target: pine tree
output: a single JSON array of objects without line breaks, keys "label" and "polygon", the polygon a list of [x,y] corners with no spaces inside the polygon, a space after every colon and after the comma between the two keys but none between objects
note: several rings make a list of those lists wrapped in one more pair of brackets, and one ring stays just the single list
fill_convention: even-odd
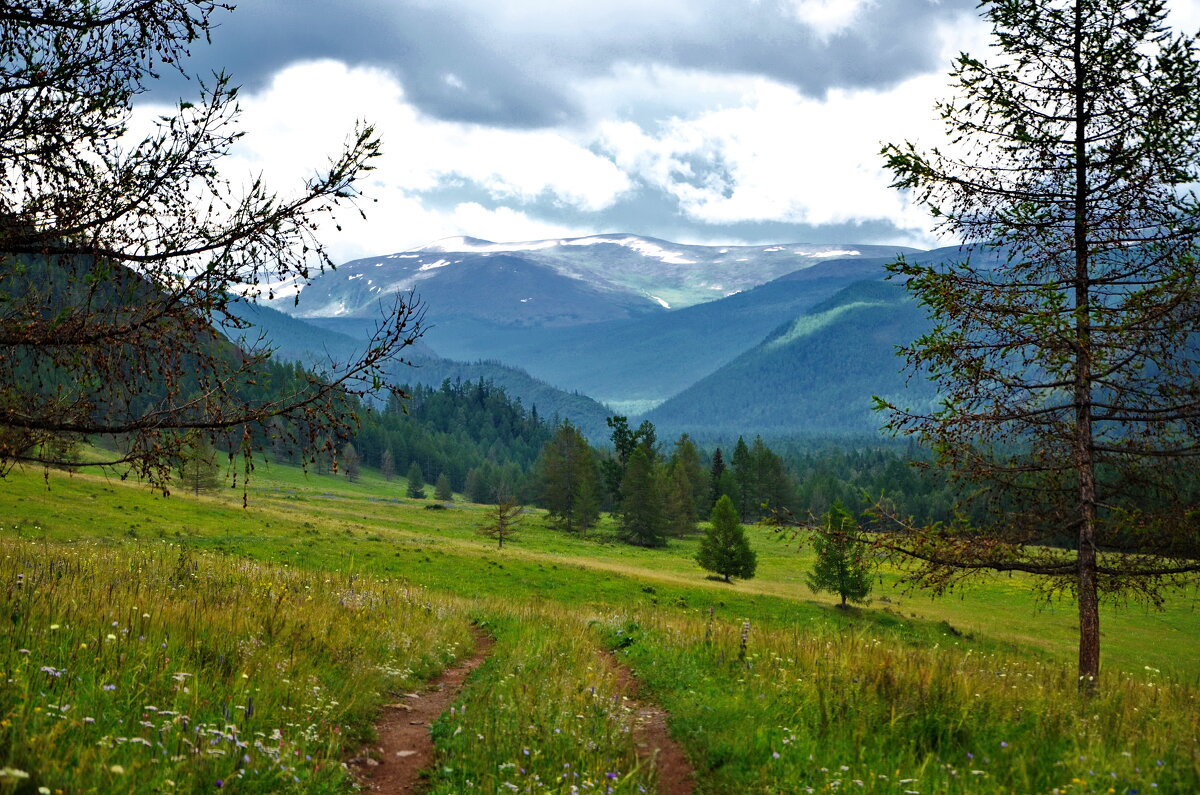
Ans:
[{"label": "pine tree", "polygon": [[747,580],[755,575],[757,560],[756,555],[751,548],[732,501],[727,495],[722,495],[710,514],[710,526],[701,541],[696,560],[701,567],[719,575],[728,583],[732,576]]},{"label": "pine tree", "polygon": [[506,493],[497,494],[495,503],[490,510],[490,518],[489,523],[480,528],[480,534],[497,540],[498,548],[503,548],[505,541],[514,541],[519,527],[519,519],[523,511],[522,507],[516,502],[514,498]]},{"label": "pine tree", "polygon": [[440,501],[447,502],[453,501],[453,495],[452,486],[449,478],[445,472],[442,472],[437,479],[435,487],[435,498]]},{"label": "pine tree", "polygon": [[628,543],[648,547],[660,547],[666,544],[665,532],[664,503],[657,473],[645,446],[639,445],[630,456],[621,488],[622,499],[619,525],[623,537]]},{"label": "pine tree", "polygon": [[554,436],[544,445],[537,466],[542,505],[547,508],[550,522],[556,527],[567,532],[582,532],[592,527],[598,517],[596,464],[590,447],[580,431],[565,420],[557,429]]},{"label": "pine tree", "polygon": [[485,473],[478,468],[473,468],[468,471],[464,488],[464,494],[470,502],[481,504],[488,503],[494,493]]},{"label": "pine tree", "polygon": [[575,498],[573,509],[574,524],[582,532],[593,528],[599,520],[600,512],[599,478],[595,467],[593,465],[591,476],[581,480]]},{"label": "pine tree", "polygon": [[743,438],[739,436],[731,462],[734,477],[737,487],[735,505],[743,522],[750,521],[753,495],[755,490],[753,471],[753,464],[749,450]]},{"label": "pine tree", "polygon": [[715,450],[710,471],[710,489],[708,510],[711,511],[715,506],[724,492],[722,485],[727,470],[722,451],[718,446]]},{"label": "pine tree", "polygon": [[672,537],[683,537],[691,534],[696,530],[697,516],[694,493],[684,465],[677,461],[669,468],[666,484],[666,499],[667,531]]},{"label": "pine tree", "polygon": [[178,473],[182,484],[195,495],[214,490],[219,486],[219,466],[217,462],[217,452],[206,435],[199,433],[192,433],[181,450],[181,458],[178,468]]},{"label": "pine tree", "polygon": [[702,513],[711,510],[711,506],[707,502],[709,494],[709,480],[701,463],[698,449],[688,434],[684,433],[675,443],[670,467],[681,467],[691,487],[693,495],[693,515],[698,518]]},{"label": "pine tree", "polygon": [[352,443],[347,442],[342,448],[339,457],[339,467],[348,481],[353,483],[358,481],[361,475],[360,458],[357,451]]},{"label": "pine tree", "polygon": [[751,502],[751,518],[757,519],[787,507],[792,501],[794,486],[782,459],[765,445],[761,437],[757,435],[750,449],[751,480],[754,490]]},{"label": "pine tree", "polygon": [[1020,571],[1039,576],[1046,593],[1070,593],[1079,605],[1079,680],[1085,691],[1094,688],[1100,665],[1100,594],[1160,601],[1163,590],[1194,581],[1200,566],[1193,471],[1200,429],[1200,389],[1195,342],[1200,336],[1197,290],[1200,201],[1192,188],[1200,178],[1200,68],[1195,39],[1169,31],[1163,0],[994,0],[982,4],[1000,53],[991,63],[962,54],[952,75],[961,97],[938,105],[951,143],[923,154],[910,144],[884,148],[896,185],[930,208],[942,233],[974,246],[976,256],[949,265],[899,263],[894,269],[936,321],[935,329],[902,351],[912,371],[929,373],[939,383],[940,403],[930,412],[893,410],[890,428],[922,438],[963,492],[975,495],[976,523],[947,528],[903,522],[884,542],[914,559],[916,581],[941,591],[971,573]]},{"label": "pine tree", "polygon": [[611,437],[614,447],[615,458],[602,461],[602,468],[606,487],[614,503],[619,505],[623,500],[621,485],[625,476],[630,458],[636,449],[643,448],[653,465],[657,457],[656,442],[656,429],[649,420],[644,420],[636,431],[629,429],[627,418],[623,416],[611,416],[606,421],[611,430]]},{"label": "pine tree", "polygon": [[836,594],[841,598],[840,607],[847,608],[847,601],[862,603],[871,590],[871,563],[866,545],[856,538],[857,525],[841,503],[837,501],[826,515],[824,525],[815,531],[812,539],[816,556],[813,568],[806,578],[807,585],[815,593],[826,591]]},{"label": "pine tree", "polygon": [[418,463],[414,460],[407,471],[406,477],[407,485],[406,490],[406,494],[409,498],[416,499],[424,499],[426,495],[424,488],[424,476]]}]

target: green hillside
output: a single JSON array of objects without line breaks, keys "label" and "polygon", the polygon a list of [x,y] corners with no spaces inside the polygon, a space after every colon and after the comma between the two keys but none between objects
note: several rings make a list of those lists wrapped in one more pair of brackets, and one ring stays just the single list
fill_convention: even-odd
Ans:
[{"label": "green hillside", "polygon": [[[389,373],[394,383],[437,387],[444,381],[487,381],[503,388],[512,398],[520,400],[527,409],[535,408],[543,418],[568,418],[594,440],[600,440],[607,436],[605,420],[611,413],[606,407],[586,396],[557,389],[522,370],[494,361],[459,362],[440,357],[423,340],[404,353],[409,364],[394,365]],[[361,351],[374,327],[373,321],[350,317],[331,327],[304,321],[265,306],[239,303],[239,316],[253,326],[248,330],[225,330],[234,339],[244,339],[252,343],[261,339],[275,350],[275,359],[300,362],[318,367],[331,361],[343,361]]]},{"label": "green hillside", "polygon": [[725,423],[729,429],[768,434],[863,434],[877,430],[882,421],[871,409],[873,395],[892,397],[910,405],[926,404],[934,395],[932,387],[919,379],[908,380],[895,353],[896,346],[913,340],[927,328],[928,321],[899,285],[879,281],[857,282],[772,331],[761,343],[648,413],[647,417],[660,426],[676,431],[703,432]]}]

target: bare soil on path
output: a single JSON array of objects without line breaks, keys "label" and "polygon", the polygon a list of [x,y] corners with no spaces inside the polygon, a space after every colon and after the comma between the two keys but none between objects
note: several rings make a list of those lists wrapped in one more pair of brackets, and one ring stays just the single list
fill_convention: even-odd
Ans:
[{"label": "bare soil on path", "polygon": [[377,724],[378,740],[376,744],[363,750],[349,762],[357,777],[368,791],[378,793],[418,793],[426,787],[420,773],[433,764],[434,747],[430,731],[431,725],[456,699],[467,677],[484,662],[493,644],[493,639],[478,628],[474,628],[475,648],[471,657],[444,671],[427,685],[423,692],[406,694],[399,702],[385,707],[381,721]]},{"label": "bare soil on path", "polygon": [[693,795],[695,782],[694,771],[681,746],[671,736],[666,722],[667,714],[660,706],[638,699],[639,683],[635,676],[610,652],[602,652],[617,673],[618,682],[626,695],[626,704],[633,714],[633,737],[639,759],[654,766],[658,774],[658,795]]}]

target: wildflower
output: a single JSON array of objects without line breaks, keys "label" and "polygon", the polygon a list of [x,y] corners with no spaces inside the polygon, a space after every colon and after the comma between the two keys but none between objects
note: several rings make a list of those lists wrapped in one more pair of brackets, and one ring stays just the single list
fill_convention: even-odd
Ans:
[{"label": "wildflower", "polygon": [[116,764],[110,766],[110,772],[117,775],[123,775],[125,771],[122,765]]},{"label": "wildflower", "polygon": [[775,759],[779,759],[781,755],[780,754],[780,753],[776,751],[772,753],[772,758]]},{"label": "wildflower", "polygon": [[102,690],[107,691],[111,691],[116,690],[116,684],[106,684],[102,686]]},{"label": "wildflower", "polygon": [[116,634],[109,633],[106,635],[106,639],[111,641],[115,641],[117,638]]}]

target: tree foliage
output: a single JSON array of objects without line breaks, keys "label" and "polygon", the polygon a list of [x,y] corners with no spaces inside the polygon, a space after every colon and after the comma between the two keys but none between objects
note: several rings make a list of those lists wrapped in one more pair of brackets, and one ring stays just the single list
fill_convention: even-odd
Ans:
[{"label": "tree foliage", "polygon": [[221,164],[238,138],[236,89],[223,74],[202,83],[198,95],[160,116],[144,137],[133,136],[133,102],[160,70],[176,68],[190,46],[207,38],[221,4],[207,0],[0,2],[0,474],[17,461],[58,466],[63,438],[106,442],[117,451],[107,460],[71,461],[74,466],[126,465],[164,490],[193,430],[236,434],[234,449],[247,451],[271,433],[291,433],[310,454],[321,445],[332,451],[352,424],[356,401],[347,397],[377,386],[383,369],[420,335],[420,308],[400,301],[360,357],[305,376],[292,389],[263,400],[255,381],[270,353],[265,349],[235,350],[213,327],[241,327],[229,306],[242,296],[270,295],[273,283],[305,281],[331,263],[316,235],[323,219],[356,200],[355,182],[380,151],[370,126],[355,129],[342,152],[291,196],[277,196],[258,180],[240,186],[224,178]]},{"label": "tree foliage", "polygon": [[424,477],[420,465],[414,461],[407,470],[406,477],[406,496],[413,499],[422,499],[426,498]]},{"label": "tree foliage", "polygon": [[512,496],[505,493],[497,494],[495,503],[489,510],[489,522],[480,528],[480,533],[486,537],[497,540],[498,548],[503,548],[505,542],[515,540],[519,527],[520,519],[523,509]]},{"label": "tree foliage", "polygon": [[858,527],[853,518],[840,503],[835,503],[826,514],[824,523],[813,532],[812,542],[816,556],[812,571],[805,577],[808,587],[815,593],[826,591],[840,596],[840,607],[846,608],[848,602],[863,603],[871,590],[871,560],[869,556],[869,545],[859,537]]},{"label": "tree foliage", "polygon": [[991,62],[963,54],[952,73],[959,96],[938,106],[951,140],[944,150],[920,151],[910,144],[883,149],[896,184],[932,210],[942,231],[988,255],[941,268],[901,262],[894,268],[938,325],[903,352],[912,370],[929,373],[938,383],[943,403],[932,412],[894,410],[890,427],[920,437],[986,515],[976,526],[918,527],[901,519],[888,543],[916,559],[916,579],[939,590],[979,571],[1021,571],[1039,576],[1046,592],[1066,592],[1079,602],[1079,674],[1086,688],[1099,673],[1099,602],[1102,595],[1160,600],[1161,592],[1200,570],[1196,494],[1189,474],[1200,451],[1200,366],[1200,270],[1196,263],[1200,208],[1190,185],[1200,177],[1200,72],[1193,39],[1169,31],[1162,0],[992,0],[983,4],[999,52]]},{"label": "tree foliage", "polygon": [[727,495],[722,495],[710,514],[710,526],[701,541],[696,559],[700,566],[719,575],[728,583],[732,577],[747,579],[754,577],[757,563],[756,555],[751,548],[733,502]]},{"label": "tree foliage", "polygon": [[356,449],[352,443],[348,442],[342,448],[338,458],[339,468],[348,481],[352,482],[358,482],[361,476],[361,462],[360,457]]},{"label": "tree foliage", "polygon": [[686,467],[677,461],[668,467],[664,484],[666,517],[668,534],[675,537],[683,537],[695,532],[698,516],[695,505],[695,497],[691,481],[688,476]]},{"label": "tree foliage", "polygon": [[599,515],[597,466],[591,449],[581,432],[568,421],[563,421],[543,448],[538,464],[542,503],[548,512],[550,522],[558,528],[570,532],[583,532],[595,525]]},{"label": "tree foliage", "polygon": [[622,497],[619,525],[621,534],[626,541],[637,546],[654,547],[666,546],[666,524],[661,482],[646,445],[638,445],[630,455],[620,490]]},{"label": "tree foliage", "polygon": [[217,489],[220,483],[220,466],[217,459],[217,451],[208,438],[199,432],[194,432],[188,435],[186,443],[181,452],[178,473],[182,486],[196,495]]},{"label": "tree foliage", "polygon": [[449,479],[445,472],[439,474],[435,484],[435,499],[445,502],[449,502],[453,500],[453,490]]},{"label": "tree foliage", "polygon": [[[390,398],[383,410],[367,412],[353,441],[366,460],[377,460],[386,450],[392,451],[394,469],[402,473],[415,461],[425,473],[446,473],[454,490],[465,493],[472,502],[493,502],[498,484],[508,483],[519,502],[533,501],[537,494],[535,463],[552,430],[532,408],[527,409],[492,382],[481,379],[477,381],[443,381],[438,387],[404,386],[409,399]],[[468,484],[470,472],[476,473]]]}]

